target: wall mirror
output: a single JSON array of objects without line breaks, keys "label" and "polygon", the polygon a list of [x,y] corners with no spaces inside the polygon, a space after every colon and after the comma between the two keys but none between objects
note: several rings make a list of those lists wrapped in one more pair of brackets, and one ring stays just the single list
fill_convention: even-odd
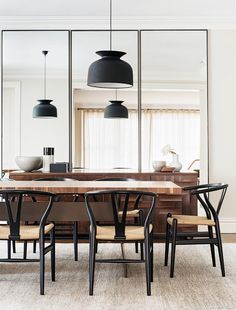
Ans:
[{"label": "wall mirror", "polygon": [[[165,145],[170,145],[179,156],[179,160],[182,164],[182,171],[197,169],[201,170],[201,181],[207,181],[208,173],[207,91],[207,30],[113,30],[113,49],[128,53],[122,58],[132,66],[134,74],[134,87],[116,91],[112,89],[100,89],[87,86],[87,73],[90,64],[98,58],[96,51],[109,49],[109,30],[74,30],[70,31],[64,30],[47,30],[17,31],[11,30],[2,32],[2,114],[2,166],[4,170],[17,168],[15,161],[16,155],[42,155],[43,146],[55,146],[55,161],[69,161],[74,168],[85,168],[91,170],[109,170],[123,167],[131,171],[153,171],[152,164],[153,160],[166,160],[168,165],[172,160],[172,154],[164,156],[161,151]],[[43,58],[41,50],[50,50],[47,59],[47,91],[58,111],[58,118],[45,120],[32,118],[32,110],[38,99],[42,99],[43,89]],[[104,108],[116,97],[129,109],[129,119],[103,119]]]},{"label": "wall mirror", "polygon": [[[126,168],[138,171],[138,122],[137,71],[138,53],[137,47],[138,41],[138,36],[137,31],[113,31],[112,36],[113,50],[123,51],[127,53],[122,59],[128,62],[133,67],[134,83],[133,88],[119,89],[116,94],[116,89],[105,89],[90,87],[87,86],[87,77],[89,65],[96,60],[100,58],[95,52],[101,50],[109,50],[109,31],[72,31],[72,63],[73,85],[73,144],[73,166],[99,170],[122,168]],[[129,119],[108,119],[104,118],[104,108],[108,105],[110,100],[116,99],[124,101],[124,105],[129,109]]]},{"label": "wall mirror", "polygon": [[[19,155],[24,156],[41,156],[43,151],[43,147],[48,146],[55,148],[55,161],[69,161],[69,137],[68,92],[68,31],[2,31],[2,77],[3,81],[2,106],[2,169],[5,170],[18,168],[15,162],[15,157]],[[44,59],[42,54],[42,50],[48,50],[47,61],[47,97],[53,100],[54,105],[57,107],[58,117],[54,119],[38,119],[32,118],[32,111],[38,99],[42,99],[43,95]]]},{"label": "wall mirror", "polygon": [[[173,30],[145,31],[141,31],[141,60],[142,64],[141,68],[142,92],[142,167],[143,171],[152,169],[152,162],[155,160],[165,160],[169,163],[177,160],[178,155],[184,171],[201,168],[201,177],[202,181],[207,181],[207,155],[208,151],[207,142],[207,31]],[[170,152],[164,156],[162,150],[166,145],[170,145],[173,150],[177,155]]]}]

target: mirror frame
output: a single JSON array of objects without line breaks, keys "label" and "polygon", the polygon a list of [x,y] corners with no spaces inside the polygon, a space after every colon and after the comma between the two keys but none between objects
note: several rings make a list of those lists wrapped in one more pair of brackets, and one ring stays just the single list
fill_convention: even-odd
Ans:
[{"label": "mirror frame", "polygon": [[[165,32],[165,31],[182,32],[192,31],[193,32],[205,32],[206,38],[206,57],[207,61],[206,68],[206,93],[206,107],[205,111],[206,113],[205,117],[206,121],[206,159],[205,157],[206,163],[205,164],[207,168],[207,178],[206,182],[209,182],[209,84],[208,77],[209,79],[208,67],[208,29],[115,29],[111,31],[137,32],[137,71],[138,75],[137,77],[138,113],[138,172],[142,173],[142,138],[141,134],[142,130],[142,122],[141,118],[142,112],[142,61],[141,48],[142,32],[160,31]],[[97,32],[110,31],[103,29],[72,29],[74,30],[66,29],[10,29],[8,30],[1,30],[1,113],[1,129],[1,152],[0,150],[1,157],[0,164],[1,172],[2,174],[3,162],[3,93],[3,41],[4,33],[11,32],[46,32],[50,31],[51,32],[55,31],[60,32],[68,32],[68,119],[68,131],[69,147],[68,152],[70,172],[72,169],[72,115],[73,101],[72,68],[72,36],[73,32]]]}]

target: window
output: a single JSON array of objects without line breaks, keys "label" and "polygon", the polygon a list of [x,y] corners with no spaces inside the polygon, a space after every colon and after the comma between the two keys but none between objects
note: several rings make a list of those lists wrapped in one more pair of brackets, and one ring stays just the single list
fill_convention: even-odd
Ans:
[{"label": "window", "polygon": [[[79,126],[76,139],[80,142],[77,148],[80,154],[81,165],[87,168],[94,169],[110,169],[118,167],[137,169],[137,163],[138,159],[137,152],[138,147],[137,142],[137,126],[138,114],[137,110],[129,110],[129,119],[120,119],[114,120],[104,119],[104,114],[103,110],[91,109],[78,109],[76,115]],[[186,169],[194,159],[199,158],[200,142],[200,112],[196,109],[147,109],[142,111],[142,160],[143,164],[142,169],[143,171],[152,169],[152,160],[163,159],[161,151],[164,145],[169,144],[173,147],[180,156],[180,160],[183,165],[183,169]],[[171,158],[163,158],[170,162]]]}]

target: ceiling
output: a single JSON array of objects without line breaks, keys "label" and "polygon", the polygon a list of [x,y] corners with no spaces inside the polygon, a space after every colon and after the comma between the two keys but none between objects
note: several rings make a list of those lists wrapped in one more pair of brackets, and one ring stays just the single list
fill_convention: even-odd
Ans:
[{"label": "ceiling", "polygon": [[[160,82],[170,81],[193,82],[199,82],[206,81],[206,33],[203,31],[148,31],[142,33],[142,77],[143,81]],[[6,31],[3,36],[3,73],[4,79],[42,78],[44,59],[41,50],[50,50],[47,59],[47,76],[53,78],[67,78],[68,74],[68,43],[66,31]],[[109,48],[109,33],[106,31],[95,32],[93,31],[83,32],[73,32],[73,79],[85,83],[89,65],[98,58],[95,51]],[[113,48],[128,53],[122,58],[132,65],[134,72],[134,80],[137,81],[137,33],[134,31],[123,32],[113,32]]]},{"label": "ceiling", "polygon": [[[121,17],[130,16],[219,16],[230,17],[235,16],[235,0],[177,0],[150,0],[146,1],[142,0],[113,0],[113,15]],[[76,16],[80,17],[87,16],[108,16],[109,12],[109,0],[57,0],[42,0],[38,1],[26,0],[0,0],[0,16]]]}]

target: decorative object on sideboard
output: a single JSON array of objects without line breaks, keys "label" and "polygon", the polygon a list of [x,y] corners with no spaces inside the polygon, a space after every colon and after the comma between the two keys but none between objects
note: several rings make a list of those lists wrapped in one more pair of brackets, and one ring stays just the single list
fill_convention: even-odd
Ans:
[{"label": "decorative object on sideboard", "polygon": [[33,118],[56,118],[57,116],[57,110],[55,106],[50,103],[54,100],[48,99],[46,99],[46,57],[48,53],[49,52],[44,50],[42,52],[44,56],[44,99],[42,99],[36,100],[40,103],[33,107]]},{"label": "decorative object on sideboard", "polygon": [[44,147],[43,150],[43,172],[49,172],[50,170],[50,164],[54,163],[54,147]]},{"label": "decorative object on sideboard", "polygon": [[42,156],[16,156],[15,159],[15,161],[18,167],[22,170],[26,172],[30,172],[42,168],[43,163],[43,159]]},{"label": "decorative object on sideboard", "polygon": [[161,167],[161,172],[165,173],[167,173],[165,172],[170,173],[175,171],[175,167],[165,166],[162,168]]},{"label": "decorative object on sideboard", "polygon": [[166,166],[166,161],[162,161],[156,160],[152,162],[152,167],[153,165],[154,172],[158,172],[162,170],[162,168]]},{"label": "decorative object on sideboard", "polygon": [[119,59],[127,53],[119,51],[112,50],[112,0],[110,0],[110,50],[106,50],[98,51],[95,53],[102,57],[101,59],[97,60],[90,65],[88,72],[87,84],[89,86],[101,88],[125,88],[133,86],[133,71],[131,66],[126,62]]},{"label": "decorative object on sideboard", "polygon": [[55,163],[51,163],[50,166],[50,172],[61,173],[65,173],[69,172],[69,163],[67,162],[57,162]]},{"label": "decorative object on sideboard", "polygon": [[173,148],[168,144],[166,145],[162,148],[162,154],[165,155],[172,154],[172,159],[171,164],[170,162],[168,166],[175,168],[174,171],[178,172],[180,171],[182,167],[182,163],[179,160],[179,156],[174,149],[175,148]]},{"label": "decorative object on sideboard", "polygon": [[[188,170],[189,170],[194,166],[195,166],[195,170],[194,168],[193,171],[197,172],[199,178],[200,174],[200,169],[199,162],[200,164],[200,159],[196,159],[194,160],[193,160],[187,169]],[[197,162],[198,164],[197,169],[196,167],[195,163],[196,164]]]},{"label": "decorative object on sideboard", "polygon": [[181,170],[182,166],[182,164],[179,160],[179,155],[177,154],[172,154],[172,162],[168,164],[170,165],[168,166],[175,168],[174,171],[179,172]]}]

